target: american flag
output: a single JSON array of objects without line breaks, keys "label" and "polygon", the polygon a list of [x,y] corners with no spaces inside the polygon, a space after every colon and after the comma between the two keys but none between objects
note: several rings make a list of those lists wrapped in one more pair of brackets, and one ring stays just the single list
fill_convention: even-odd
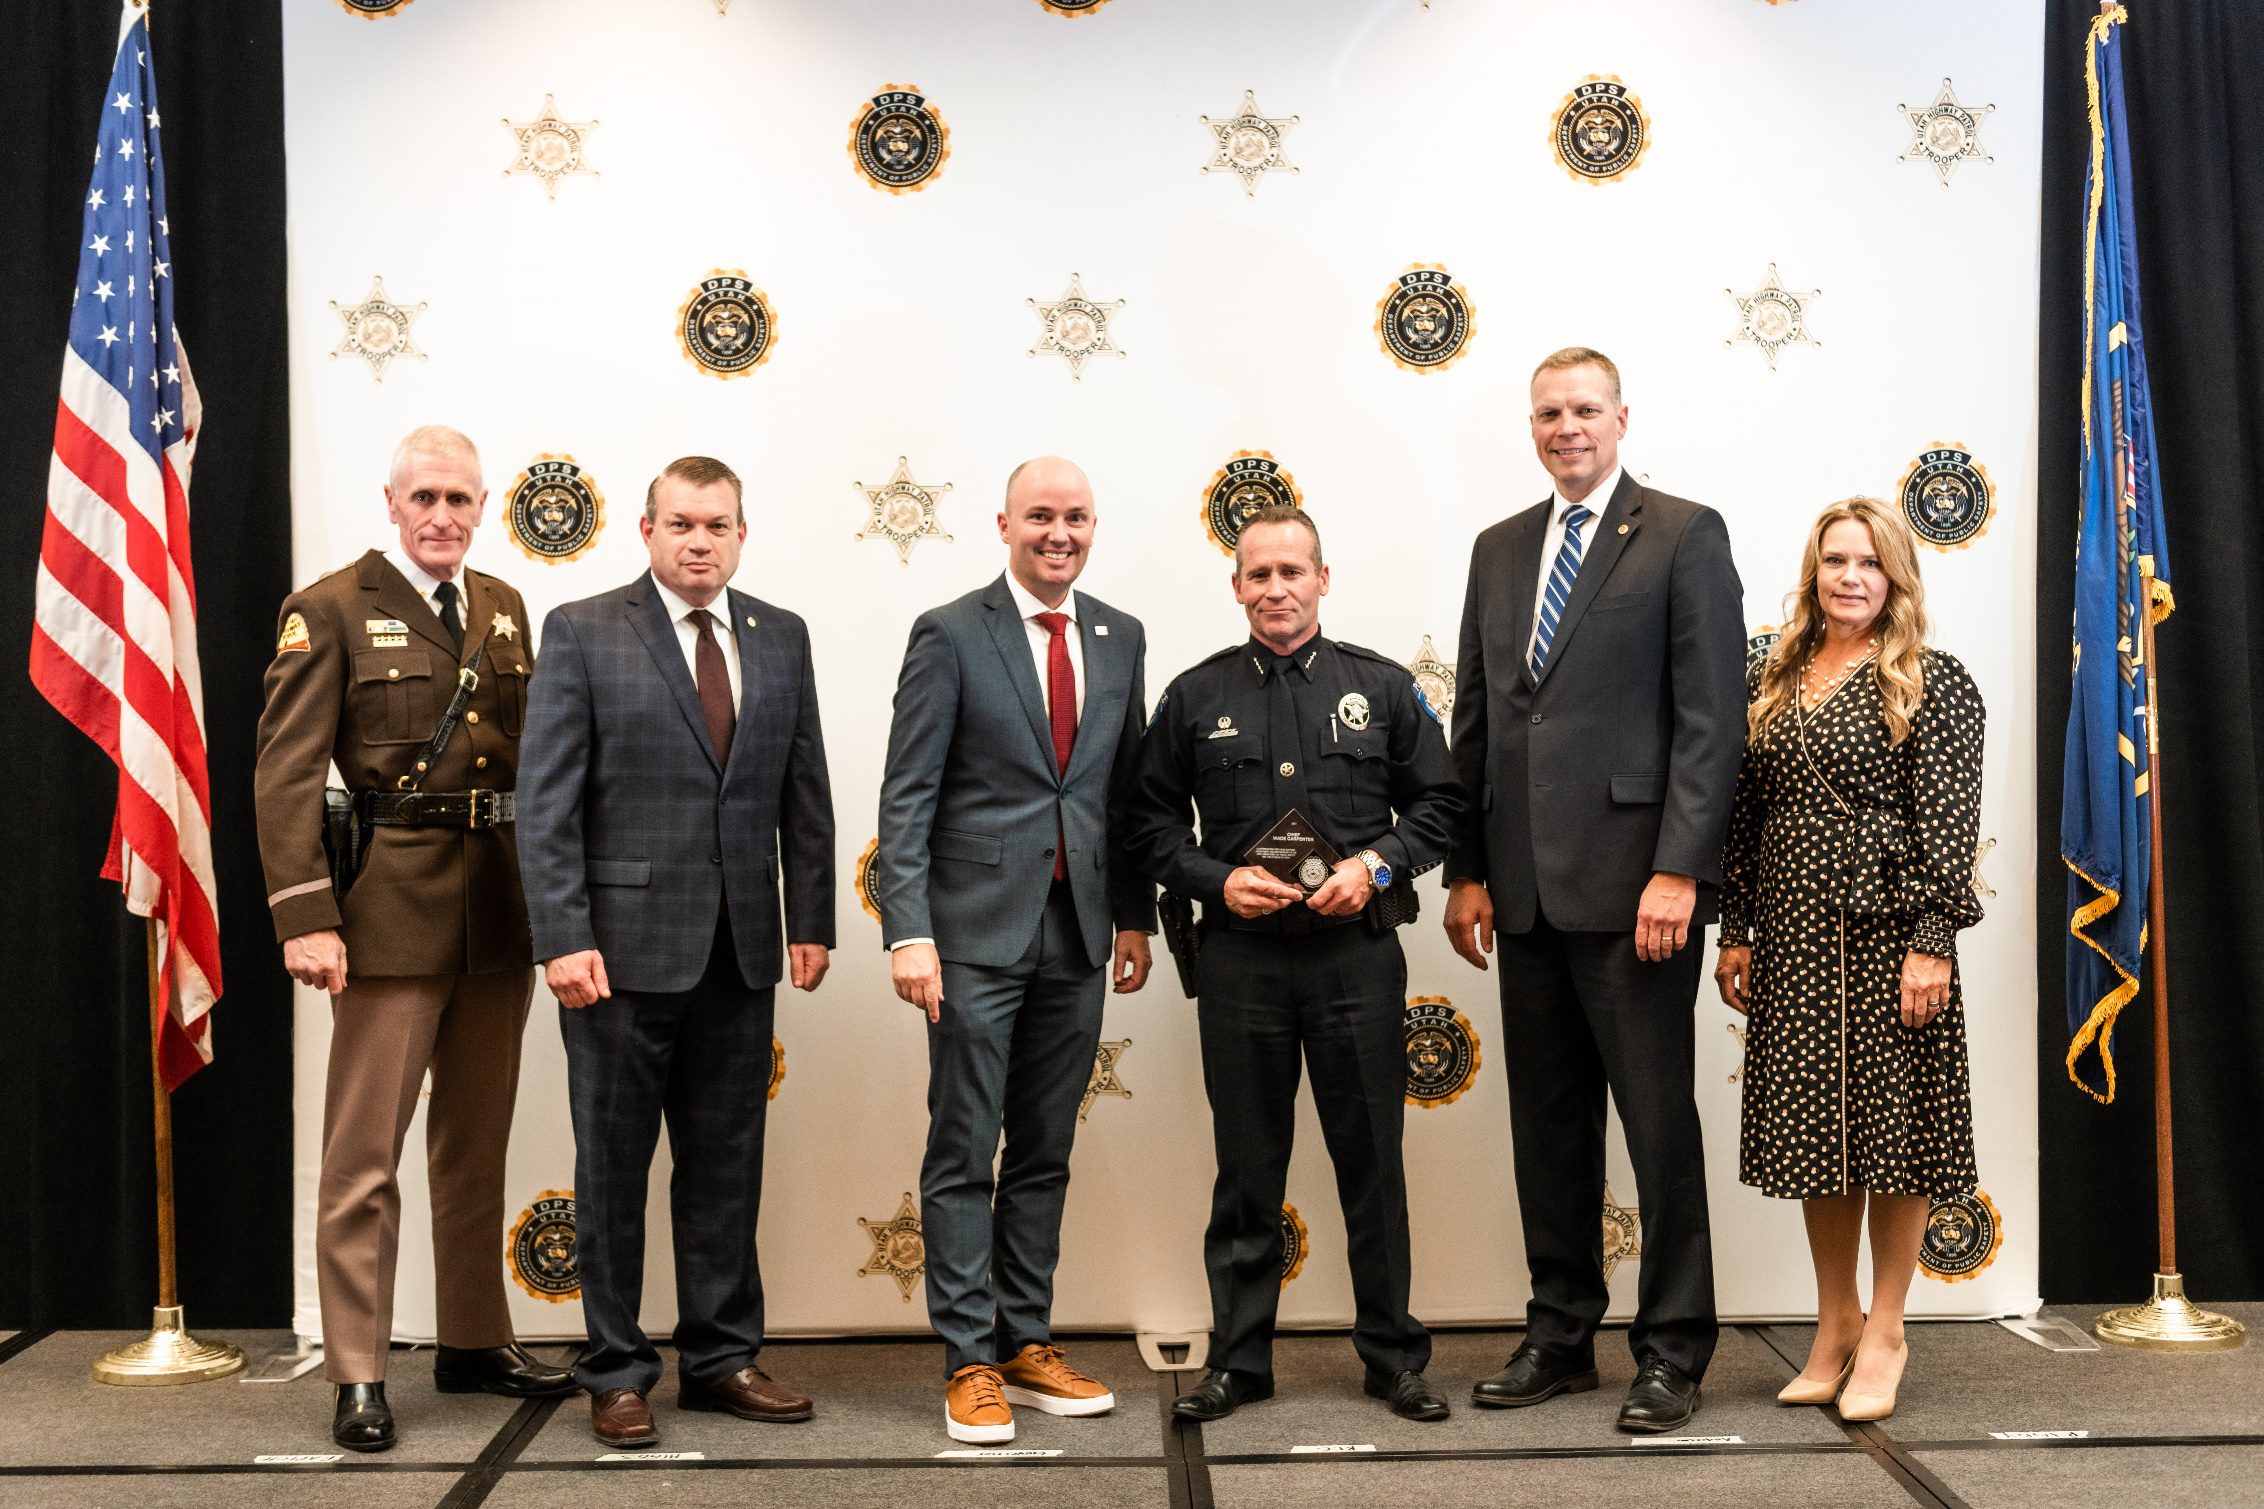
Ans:
[{"label": "american flag", "polygon": [[167,1015],[157,1030],[156,1049],[164,1083],[173,1088],[212,1058],[208,1014],[222,987],[189,530],[188,485],[202,408],[176,333],[155,82],[145,10],[128,0],[97,134],[58,410],[39,570],[29,672],[44,697],[107,752],[118,768],[117,802],[104,877],[121,882],[129,912],[155,920]]}]

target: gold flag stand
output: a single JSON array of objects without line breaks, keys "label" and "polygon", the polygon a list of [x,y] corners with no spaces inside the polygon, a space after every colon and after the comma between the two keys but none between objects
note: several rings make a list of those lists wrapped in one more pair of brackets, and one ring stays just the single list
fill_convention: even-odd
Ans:
[{"label": "gold flag stand", "polygon": [[2141,642],[2147,682],[2146,735],[2149,757],[2147,794],[2151,823],[2147,929],[2149,938],[2148,988],[2153,1004],[2157,1206],[2160,1260],[2150,1300],[2143,1304],[2108,1310],[2095,1320],[2093,1331],[2103,1341],[2152,1350],[2190,1352],[2235,1349],[2246,1341],[2245,1327],[2229,1317],[2199,1308],[2188,1300],[2176,1262],[2168,1014],[2165,848],[2154,620],[2156,580],[2150,559],[2141,559]]},{"label": "gold flag stand", "polygon": [[241,1370],[246,1362],[241,1349],[231,1344],[203,1341],[187,1332],[177,1291],[176,1236],[170,1098],[163,1079],[159,1047],[167,1006],[157,924],[154,918],[147,921],[155,1156],[158,1218],[159,1293],[150,1332],[142,1338],[99,1356],[91,1367],[93,1380],[106,1384],[136,1386],[181,1384],[220,1378]]}]

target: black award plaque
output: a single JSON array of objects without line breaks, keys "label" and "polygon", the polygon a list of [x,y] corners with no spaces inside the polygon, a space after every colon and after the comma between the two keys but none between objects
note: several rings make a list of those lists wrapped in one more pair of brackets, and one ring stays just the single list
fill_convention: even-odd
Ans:
[{"label": "black award plaque", "polygon": [[1245,860],[1311,895],[1323,886],[1342,857],[1294,806],[1245,851]]}]

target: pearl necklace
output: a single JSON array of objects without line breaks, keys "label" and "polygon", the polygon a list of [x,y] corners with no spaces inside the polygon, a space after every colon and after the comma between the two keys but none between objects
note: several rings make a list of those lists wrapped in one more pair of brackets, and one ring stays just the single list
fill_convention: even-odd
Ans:
[{"label": "pearl necklace", "polygon": [[1876,657],[1878,646],[1877,638],[1867,640],[1863,653],[1830,676],[1823,680],[1811,696],[1810,674],[1815,668],[1815,660],[1812,656],[1804,665],[1800,673],[1799,684],[1803,700],[1811,707],[1818,706],[1830,696],[1836,687]]}]

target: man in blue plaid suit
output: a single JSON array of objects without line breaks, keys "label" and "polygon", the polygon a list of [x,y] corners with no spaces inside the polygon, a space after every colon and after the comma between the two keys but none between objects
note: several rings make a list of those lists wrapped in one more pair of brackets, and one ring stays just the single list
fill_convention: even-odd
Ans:
[{"label": "man in blue plaid suit", "polygon": [[834,941],[834,825],[807,630],[797,615],[728,588],[745,536],[741,481],[721,461],[691,456],[672,463],[650,487],[641,527],[652,569],[625,587],[555,609],[544,624],[545,657],[530,689],[520,778],[519,847],[536,955],[560,1004],[576,1145],[578,1256],[589,1345],[575,1372],[592,1399],[592,1431],[609,1447],[647,1446],[660,1439],[645,1398],[663,1370],[639,1322],[648,1174],[664,1116],[674,1161],[671,1194],[678,1297],[679,1406],[772,1421],[810,1419],[813,1401],[772,1381],[755,1363],[764,1338],[762,1293],[755,1246],[776,984],[785,965],[795,988],[816,989]]}]

